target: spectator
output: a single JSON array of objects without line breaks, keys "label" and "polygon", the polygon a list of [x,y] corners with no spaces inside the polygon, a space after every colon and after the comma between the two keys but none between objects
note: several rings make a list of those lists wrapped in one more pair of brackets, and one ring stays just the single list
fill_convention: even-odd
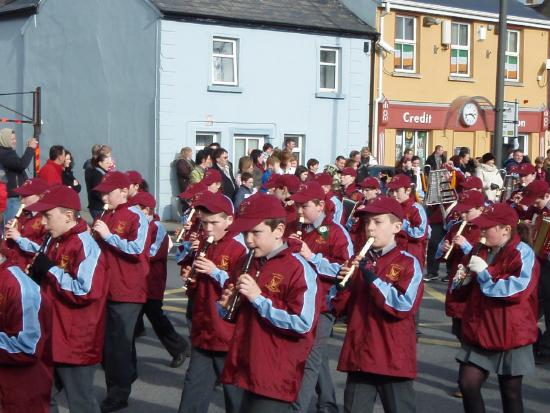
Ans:
[{"label": "spectator", "polygon": [[84,163],[82,168],[85,170],[92,168],[93,168],[92,163],[93,165],[93,159],[96,158],[100,151],[103,145],[98,144],[94,144],[91,149],[91,151],[92,157],[86,160]]},{"label": "spectator", "polygon": [[496,167],[494,154],[490,153],[485,153],[481,159],[481,163],[476,170],[475,175],[481,179],[485,195],[488,200],[494,202],[496,201],[499,194],[499,190],[503,185],[503,179],[498,168]]},{"label": "spectator", "polygon": [[212,162],[211,157],[208,152],[209,151],[203,150],[199,150],[196,154],[195,161],[195,165],[193,169],[190,174],[189,181],[190,184],[195,184],[199,182],[203,179],[206,170],[212,166]]},{"label": "spectator", "polygon": [[345,168],[346,158],[342,156],[338,156],[335,161],[335,164],[337,171],[340,171]]},{"label": "spectator", "polygon": [[292,138],[286,138],[284,141],[284,145],[283,152],[291,154],[293,153],[294,149],[296,146],[296,141]]},{"label": "spectator", "polygon": [[355,161],[358,168],[361,163],[361,154],[360,152],[356,150],[352,150],[349,155],[349,159]]},{"label": "spectator", "polygon": [[181,149],[178,159],[175,162],[175,166],[179,189],[180,193],[185,191],[189,185],[190,181],[190,175],[195,166],[195,165],[192,159],[192,149],[189,147],[185,147]]},{"label": "spectator", "polygon": [[265,164],[267,160],[273,153],[274,149],[272,144],[270,143],[265,143],[262,148],[262,150],[260,160],[262,167],[262,174],[265,170]]},{"label": "spectator", "polygon": [[345,163],[344,168],[346,168],[350,167],[356,170],[358,169],[359,163],[354,159],[347,159]]},{"label": "spectator", "polygon": [[[254,188],[259,189],[262,183],[261,181],[262,175],[265,171],[265,162],[262,162],[262,158],[266,152],[262,152],[260,149],[255,149],[251,151],[250,155],[253,165],[253,174],[252,172],[254,182],[253,184]],[[265,149],[265,144],[264,147]]]},{"label": "spectator", "polygon": [[15,151],[17,139],[15,132],[11,129],[7,128],[0,129],[0,164],[5,171],[7,182],[7,196],[6,209],[4,213],[4,224],[15,216],[20,206],[19,196],[13,191],[21,184],[27,180],[27,175],[25,171],[29,166],[34,157],[35,150],[38,144],[37,140],[33,138],[29,139],[23,156],[19,157]]},{"label": "spectator", "polygon": [[400,160],[396,163],[395,168],[397,169],[402,168],[402,165],[405,164],[407,160],[411,160],[414,154],[412,149],[410,148],[406,148]]},{"label": "spectator", "polygon": [[524,155],[522,151],[518,149],[512,152],[511,157],[508,158],[504,163],[504,168],[506,169],[507,173],[510,173],[513,167],[517,166],[523,162]]},{"label": "spectator", "polygon": [[214,163],[213,168],[219,171],[222,177],[222,191],[229,199],[233,201],[233,199],[237,189],[238,189],[230,166],[228,152],[224,149],[220,147],[213,152],[212,158],[214,159]]},{"label": "spectator", "polygon": [[417,202],[422,202],[425,196],[422,180],[421,161],[419,156],[413,156],[411,160],[412,175],[412,179],[414,186],[415,191],[417,198]]},{"label": "spectator", "polygon": [[546,153],[546,157],[544,160],[544,168],[546,172],[547,181],[550,181],[550,149],[548,149]]},{"label": "spectator", "polygon": [[377,160],[371,153],[370,147],[366,147],[366,146],[361,149],[361,164],[367,167],[378,165],[378,161]]},{"label": "spectator", "polygon": [[444,168],[444,166],[443,165],[447,162],[446,157],[444,154],[444,150],[442,145],[436,145],[435,149],[434,150],[431,155],[428,156],[425,163],[431,167],[431,170],[436,170]]},{"label": "spectator", "polygon": [[295,155],[291,155],[289,159],[289,166],[286,171],[287,174],[295,174],[296,170],[298,166],[298,160],[296,156]]},{"label": "spectator", "polygon": [[308,169],[304,166],[303,165],[299,165],[296,169],[295,174],[301,182],[306,182],[309,178],[309,173]]},{"label": "spectator", "polygon": [[252,174],[254,169],[254,164],[253,166],[252,158],[249,156],[244,156],[239,159],[238,173],[235,179],[238,186],[240,187],[242,183],[241,179],[241,175],[246,172]]},{"label": "spectator", "polygon": [[318,173],[319,166],[319,162],[318,160],[314,158],[310,158],[307,162],[306,167],[307,165],[308,175],[308,179],[314,179],[316,174]]},{"label": "spectator", "polygon": [[267,193],[268,190],[266,185],[269,179],[272,174],[280,172],[280,160],[274,156],[270,156],[266,163],[266,171],[263,173],[261,181],[262,185],[261,187],[261,191]]},{"label": "spectator", "polygon": [[81,186],[78,180],[74,176],[73,172],[74,164],[74,160],[71,153],[69,151],[65,151],[65,157],[64,168],[62,174],[62,179],[63,185],[70,187],[78,193],[81,191]]},{"label": "spectator", "polygon": [[544,162],[544,157],[540,156],[535,159],[536,176],[536,180],[540,180],[545,181],[547,180],[547,171],[543,168]]},{"label": "spectator", "polygon": [[46,181],[50,185],[59,185],[63,184],[62,175],[65,162],[66,155],[64,147],[60,145],[55,145],[50,148],[49,153],[49,159],[46,163],[41,169],[38,176],[42,179]]},{"label": "spectator", "polygon": [[102,194],[92,189],[101,183],[103,177],[112,167],[112,158],[103,153],[99,153],[96,159],[94,159],[93,168],[86,170],[85,176],[88,198],[88,207],[91,215],[94,220],[102,214],[104,205],[101,195]]},{"label": "spectator", "polygon": [[241,175],[241,180],[242,182],[235,196],[234,207],[235,205],[235,210],[239,210],[240,205],[242,201],[250,196],[254,193],[253,181],[253,177],[251,173],[247,172],[243,172]]},{"label": "spectator", "polygon": [[459,169],[465,176],[471,176],[475,174],[475,166],[474,162],[471,158],[469,148],[465,147],[462,147],[457,155],[452,157],[451,160],[453,163],[454,167]]},{"label": "spectator", "polygon": [[212,153],[218,149],[222,148],[221,147],[220,143],[214,142],[210,144],[208,148],[212,151]]},{"label": "spectator", "polygon": [[284,174],[288,174],[291,167],[291,159],[292,155],[290,152],[284,151],[281,154],[280,163],[280,167],[282,171],[281,173]]}]

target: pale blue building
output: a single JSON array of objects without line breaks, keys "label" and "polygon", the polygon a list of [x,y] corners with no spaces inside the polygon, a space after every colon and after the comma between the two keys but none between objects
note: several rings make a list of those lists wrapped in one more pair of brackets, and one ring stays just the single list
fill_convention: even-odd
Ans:
[{"label": "pale blue building", "polygon": [[[113,0],[0,0],[0,55],[4,56],[4,66],[0,80],[0,93],[29,90],[41,85],[43,96],[43,147],[58,143],[68,146],[81,165],[94,142],[112,145],[118,169],[136,169],[142,172],[157,197],[161,218],[170,219],[173,199],[178,192],[171,164],[182,146],[199,148],[215,140],[228,150],[234,163],[245,153],[268,142],[279,147],[287,136],[296,139],[302,163],[312,156],[325,164],[368,143],[371,107],[372,44],[377,34],[369,24],[369,14],[364,8],[370,1],[344,1],[353,8],[362,8],[361,19],[340,1],[306,0]],[[21,97],[6,98],[0,102],[28,112],[28,103]],[[26,136],[31,130],[18,127],[15,131]],[[82,170],[77,166],[77,176],[83,178]]]}]

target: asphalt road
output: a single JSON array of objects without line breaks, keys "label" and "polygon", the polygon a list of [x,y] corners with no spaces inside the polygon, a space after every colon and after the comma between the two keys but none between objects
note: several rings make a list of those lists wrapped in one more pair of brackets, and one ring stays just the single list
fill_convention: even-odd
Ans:
[{"label": "asphalt road", "polygon": [[[445,316],[443,303],[445,287],[443,283],[437,281],[426,283],[420,314],[420,329],[422,333],[417,347],[419,374],[415,382],[418,412],[441,412],[450,413],[463,411],[461,400],[451,397],[450,393],[456,389],[458,366],[454,358],[459,346],[451,331],[450,320]],[[137,340],[138,363],[139,379],[134,383],[129,406],[122,412],[135,413],[162,413],[175,412],[178,406],[188,361],[181,367],[174,369],[167,367],[170,357],[159,342],[146,320],[147,335]],[[523,392],[526,412],[539,413],[549,411],[550,401],[550,364],[537,368],[535,375],[524,378]],[[177,276],[178,271],[174,262],[170,260],[168,283],[165,298],[165,309],[179,333],[188,334],[184,315],[186,299]],[[345,332],[345,325],[337,324],[329,344],[330,358],[334,381],[337,391],[337,402],[342,405],[346,375],[335,370]],[[488,412],[502,412],[496,376],[491,376],[483,390],[483,394]],[[218,387],[212,391],[212,400],[209,413],[224,413],[222,390]],[[105,396],[104,375],[102,369],[98,369],[95,380],[95,393],[100,402]],[[374,412],[384,412],[378,401]],[[59,412],[68,412],[63,402]]]}]

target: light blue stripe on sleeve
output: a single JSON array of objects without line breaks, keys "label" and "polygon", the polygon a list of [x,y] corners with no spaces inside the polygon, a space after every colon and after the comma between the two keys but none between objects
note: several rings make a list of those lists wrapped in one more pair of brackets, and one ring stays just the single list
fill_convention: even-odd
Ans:
[{"label": "light blue stripe on sleeve", "polygon": [[465,255],[469,254],[470,252],[473,248],[473,246],[466,240],[464,244],[460,247],[462,251],[464,254]]},{"label": "light blue stripe on sleeve", "polygon": [[78,235],[79,239],[81,240],[84,254],[84,259],[80,264],[75,278],[58,266],[51,267],[49,271],[56,279],[61,288],[66,291],[70,292],[77,296],[83,296],[90,292],[96,267],[101,253],[101,250],[91,235],[87,232],[83,232]]},{"label": "light blue stripe on sleeve", "polygon": [[427,225],[427,216],[423,207],[417,203],[414,203],[412,206],[417,209],[419,213],[421,221],[418,227],[412,227],[408,221],[408,225],[404,224],[404,228],[408,235],[414,238],[422,238],[426,232]]},{"label": "light blue stripe on sleeve", "polygon": [[31,253],[36,253],[40,250],[40,245],[34,242],[27,238],[23,237],[19,237],[17,241],[16,242],[20,249],[23,251]]},{"label": "light blue stripe on sleeve", "polygon": [[335,209],[333,217],[333,221],[336,222],[340,223],[341,221],[342,216],[343,212],[343,206],[342,202],[338,199],[338,197],[334,195],[330,199],[333,203],[335,207]]},{"label": "light blue stripe on sleeve", "polygon": [[163,225],[158,221],[154,221],[153,224],[157,226],[157,231],[155,241],[151,244],[150,251],[150,257],[155,257],[159,250],[165,237],[166,237],[167,233]]},{"label": "light blue stripe on sleeve", "polygon": [[444,254],[443,249],[445,241],[445,237],[443,237],[439,243],[435,254],[435,259],[437,259],[441,258]]},{"label": "light blue stripe on sleeve", "polygon": [[530,282],[535,260],[535,256],[533,251],[527,244],[520,242],[515,249],[520,253],[522,264],[519,275],[510,275],[505,279],[500,279],[494,282],[491,275],[487,269],[478,274],[477,279],[483,294],[488,297],[499,298],[509,297],[525,290],[528,286]]},{"label": "light blue stripe on sleeve", "polygon": [[400,253],[413,259],[414,267],[414,273],[407,289],[403,295],[390,283],[385,282],[378,278],[374,280],[373,284],[385,298],[385,303],[396,310],[405,312],[411,310],[415,302],[419,287],[422,281],[422,272],[419,264],[416,258],[415,258],[409,253],[403,251]]},{"label": "light blue stripe on sleeve", "polygon": [[236,241],[241,244],[245,248],[246,252],[248,252],[248,248],[245,242],[244,237],[242,233],[240,233],[235,236],[232,238]]},{"label": "light blue stripe on sleeve", "polygon": [[309,332],[312,328],[315,315],[315,303],[317,288],[316,273],[303,257],[298,254],[291,254],[300,262],[303,267],[305,280],[307,287],[304,293],[302,310],[299,315],[290,314],[284,310],[274,308],[271,300],[260,295],[253,303],[254,306],[258,311],[260,315],[268,320],[275,326],[282,329],[291,330],[301,334]]},{"label": "light blue stripe on sleeve", "polygon": [[191,250],[191,243],[190,241],[186,241],[182,243],[180,248],[178,248],[175,255],[176,261],[178,264],[186,258],[189,254]]},{"label": "light blue stripe on sleeve", "polygon": [[133,206],[127,209],[139,216],[137,238],[131,241],[122,238],[116,234],[113,234],[104,240],[111,245],[128,254],[133,254],[137,255],[142,253],[144,250],[146,242],[149,222],[146,217],[140,209],[136,206]]},{"label": "light blue stripe on sleeve", "polygon": [[223,287],[225,283],[229,278],[229,276],[227,272],[218,268],[217,267],[211,275],[212,278],[217,281],[218,284],[223,288]]},{"label": "light blue stripe on sleeve", "polygon": [[20,286],[21,291],[22,321],[22,330],[15,336],[9,336],[4,332],[0,332],[0,349],[7,351],[9,353],[24,353],[32,356],[36,352],[36,347],[41,337],[41,329],[38,315],[41,307],[41,298],[39,286],[26,274],[19,267],[13,266],[7,269],[16,279]]},{"label": "light blue stripe on sleeve", "polygon": [[310,263],[313,264],[318,274],[329,277],[336,277],[340,269],[340,264],[336,263],[330,263],[327,258],[323,257],[322,253],[316,253],[318,254],[313,254],[310,260]]},{"label": "light blue stripe on sleeve", "polygon": [[348,231],[340,224],[340,221],[334,222],[334,224],[341,229],[346,239],[347,243],[347,248],[348,258],[351,258],[354,254],[353,248],[353,244]]}]

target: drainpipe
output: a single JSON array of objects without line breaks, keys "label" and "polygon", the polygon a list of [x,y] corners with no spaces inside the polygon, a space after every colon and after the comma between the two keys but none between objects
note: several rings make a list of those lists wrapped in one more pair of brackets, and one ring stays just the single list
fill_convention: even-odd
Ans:
[{"label": "drainpipe", "polygon": [[[372,143],[371,151],[381,164],[383,161],[380,157],[378,143],[379,104],[382,100],[383,96],[383,62],[384,58],[383,54],[383,50],[378,49],[376,52],[378,55],[378,72],[376,92],[376,97],[374,102],[373,119]],[[384,17],[390,13],[390,1],[388,0],[384,2],[384,10],[380,14],[380,19],[379,28],[380,34],[379,41],[384,41]]]}]

